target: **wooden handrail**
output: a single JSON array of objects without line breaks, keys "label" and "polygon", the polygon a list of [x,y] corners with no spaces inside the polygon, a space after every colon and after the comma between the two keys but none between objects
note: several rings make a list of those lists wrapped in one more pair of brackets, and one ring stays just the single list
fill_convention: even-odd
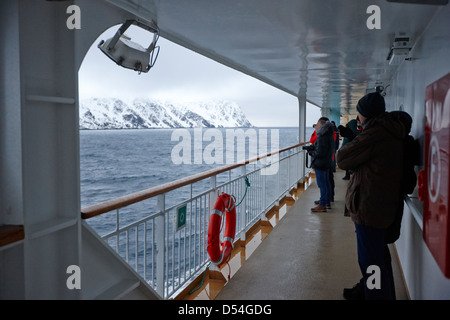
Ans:
[{"label": "wooden handrail", "polygon": [[265,158],[273,155],[278,154],[303,145],[308,142],[298,143],[298,144],[246,160],[233,164],[223,166],[218,168],[212,169],[199,173],[167,183],[137,192],[121,197],[110,200],[86,207],[81,210],[81,215],[82,219],[88,219],[101,214],[133,204],[156,196],[170,191],[196,182],[219,174],[239,167]]}]

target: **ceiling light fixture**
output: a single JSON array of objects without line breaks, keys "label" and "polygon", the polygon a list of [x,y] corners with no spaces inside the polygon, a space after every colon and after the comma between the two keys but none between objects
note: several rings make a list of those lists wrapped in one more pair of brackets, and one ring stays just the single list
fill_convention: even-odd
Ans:
[{"label": "ceiling light fixture", "polygon": [[[117,64],[125,68],[132,69],[139,73],[144,72],[148,72],[154,65],[159,53],[159,46],[156,46],[159,36],[159,30],[157,26],[149,26],[141,22],[134,20],[127,20],[118,30],[113,37],[105,41],[103,40],[98,44],[98,48]],[[154,34],[153,36],[153,40],[147,49],[132,41],[130,38],[123,34],[132,24],[136,25]]]}]

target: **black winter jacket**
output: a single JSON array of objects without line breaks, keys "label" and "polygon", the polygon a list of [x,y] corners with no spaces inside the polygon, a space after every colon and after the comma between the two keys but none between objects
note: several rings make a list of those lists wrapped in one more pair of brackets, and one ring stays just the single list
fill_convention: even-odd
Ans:
[{"label": "black winter jacket", "polygon": [[314,169],[319,169],[324,170],[332,168],[334,163],[332,158],[335,152],[335,143],[333,133],[333,126],[331,122],[327,121],[326,123],[322,125],[320,129],[316,131],[317,139],[314,145],[314,147],[309,153],[312,158],[311,167]]}]

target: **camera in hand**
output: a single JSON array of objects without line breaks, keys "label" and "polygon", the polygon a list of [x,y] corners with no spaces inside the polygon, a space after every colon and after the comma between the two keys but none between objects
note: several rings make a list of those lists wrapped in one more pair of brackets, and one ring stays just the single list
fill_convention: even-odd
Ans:
[{"label": "camera in hand", "polygon": [[305,150],[309,152],[314,150],[314,145],[305,145],[307,146],[302,146],[302,149]]}]

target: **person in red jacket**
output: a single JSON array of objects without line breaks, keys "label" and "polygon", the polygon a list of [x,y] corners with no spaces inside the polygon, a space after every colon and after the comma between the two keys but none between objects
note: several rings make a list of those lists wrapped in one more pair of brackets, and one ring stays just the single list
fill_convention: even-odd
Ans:
[{"label": "person in red jacket", "polygon": [[[315,129],[310,138],[310,143],[313,144],[316,142],[317,136],[316,131]],[[313,126],[314,130],[316,126],[316,125],[315,123]]]}]

